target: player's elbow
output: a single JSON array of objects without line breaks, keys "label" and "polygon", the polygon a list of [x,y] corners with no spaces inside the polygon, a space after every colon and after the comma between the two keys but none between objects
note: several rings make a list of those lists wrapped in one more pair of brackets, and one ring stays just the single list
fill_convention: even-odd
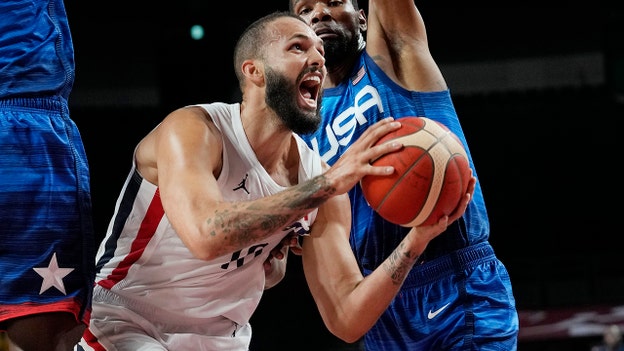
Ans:
[{"label": "player's elbow", "polygon": [[354,299],[346,294],[339,294],[333,298],[326,299],[320,298],[319,289],[313,289],[313,296],[315,296],[319,312],[326,327],[333,335],[345,342],[350,343],[354,343],[361,339],[364,335],[372,326],[376,320],[370,315],[367,303],[353,303]]},{"label": "player's elbow", "polygon": [[354,343],[358,341],[363,337],[364,333],[356,332],[355,330],[348,328],[342,328],[340,329],[336,329],[334,330],[330,329],[330,332],[337,337],[343,341],[347,343]]},{"label": "player's elbow", "polygon": [[200,260],[207,261],[213,260],[219,256],[215,250],[211,250],[211,247],[208,245],[188,245],[189,249],[189,250],[194,257]]},{"label": "player's elbow", "polygon": [[178,235],[193,256],[200,260],[209,261],[217,258],[225,254],[222,245],[218,245],[214,238],[202,234],[202,230],[198,229],[191,229],[187,227],[184,230],[178,231]]},{"label": "player's elbow", "polygon": [[334,335],[343,341],[347,343],[354,343],[358,341],[363,337],[367,330],[362,328],[356,323],[346,323],[338,322],[335,320],[331,322],[326,321],[325,323],[329,331]]},{"label": "player's elbow", "polygon": [[342,340],[347,343],[354,343],[358,341],[363,335],[358,336],[360,337],[354,337],[352,334],[351,336],[345,337],[338,337]]}]

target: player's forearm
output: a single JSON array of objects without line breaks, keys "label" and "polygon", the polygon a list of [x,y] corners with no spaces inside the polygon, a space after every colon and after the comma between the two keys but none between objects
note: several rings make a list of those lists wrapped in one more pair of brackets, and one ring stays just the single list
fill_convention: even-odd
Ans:
[{"label": "player's forearm", "polygon": [[334,316],[334,322],[329,322],[330,318],[325,322],[333,324],[329,328],[332,333],[346,342],[354,342],[360,339],[375,323],[396,296],[409,272],[418,258],[421,251],[410,250],[404,240],[382,264],[372,273],[361,281],[346,300],[348,304],[343,306],[343,317],[347,317],[341,320],[340,316]]},{"label": "player's forearm", "polygon": [[202,259],[211,259],[243,248],[253,243],[263,240],[293,222],[301,218],[335,195],[335,189],[325,175],[320,175],[303,183],[290,187],[276,194],[251,201],[237,202],[223,202],[219,204],[202,224],[199,231],[201,238],[195,242],[193,251],[196,256]]}]

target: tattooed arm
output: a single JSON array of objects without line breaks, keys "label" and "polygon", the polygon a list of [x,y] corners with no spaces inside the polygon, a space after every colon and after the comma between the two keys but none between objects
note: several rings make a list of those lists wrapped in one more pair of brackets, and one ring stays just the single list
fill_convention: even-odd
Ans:
[{"label": "tattooed arm", "polygon": [[407,274],[430,241],[445,230],[448,224],[459,218],[463,214],[473,192],[476,179],[474,177],[462,204],[450,217],[441,219],[437,224],[430,226],[413,227],[389,257],[371,275],[363,278],[349,244],[349,234],[351,222],[350,202],[346,194],[331,199],[321,206],[309,237],[305,237],[302,247],[303,251],[302,256],[304,270],[307,282],[325,324],[332,333],[347,342],[355,342],[369,330],[398,292]]},{"label": "tattooed arm", "polygon": [[[196,107],[178,109],[169,115],[139,143],[136,153],[137,168],[143,177],[158,186],[164,210],[180,238],[196,257],[207,260],[238,250],[264,239],[283,227],[308,213],[332,197],[345,193],[367,174],[387,174],[393,171],[392,167],[372,167],[369,162],[385,153],[397,150],[402,145],[388,145],[371,147],[381,136],[399,127],[398,123],[386,119],[368,130],[342,159],[324,173],[305,182],[290,187],[279,193],[252,201],[226,202],[216,181],[223,164],[221,133],[204,110]],[[288,130],[281,135],[276,135],[268,140],[288,140],[292,137]],[[279,148],[290,150],[279,145],[269,145],[265,148],[277,153]]]}]

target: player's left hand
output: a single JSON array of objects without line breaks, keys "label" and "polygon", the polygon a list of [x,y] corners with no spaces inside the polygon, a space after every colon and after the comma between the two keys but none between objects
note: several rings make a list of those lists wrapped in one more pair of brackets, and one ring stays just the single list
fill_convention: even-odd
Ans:
[{"label": "player's left hand", "polygon": [[264,269],[266,281],[265,286],[265,290],[275,285],[284,278],[286,267],[286,260],[289,248],[294,254],[301,255],[301,248],[299,244],[298,235],[296,234],[289,234],[281,240],[279,244],[271,250],[269,255],[264,263]]},{"label": "player's left hand", "polygon": [[449,225],[460,218],[465,212],[474,192],[477,180],[473,175],[469,182],[466,193],[462,198],[455,210],[447,216],[440,218],[438,222],[431,225],[424,225],[413,227],[407,235],[411,237],[409,242],[413,245],[414,253],[421,254],[429,242],[436,237],[445,231]]}]

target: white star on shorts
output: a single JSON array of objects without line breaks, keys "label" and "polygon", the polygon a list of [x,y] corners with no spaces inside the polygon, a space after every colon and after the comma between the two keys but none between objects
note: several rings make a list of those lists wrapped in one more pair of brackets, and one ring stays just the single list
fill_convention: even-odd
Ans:
[{"label": "white star on shorts", "polygon": [[33,268],[43,279],[42,285],[40,291],[40,295],[47,290],[52,287],[56,287],[59,291],[66,295],[64,284],[62,279],[74,270],[73,268],[59,268],[56,256],[56,253],[54,253],[49,263],[48,267]]}]

